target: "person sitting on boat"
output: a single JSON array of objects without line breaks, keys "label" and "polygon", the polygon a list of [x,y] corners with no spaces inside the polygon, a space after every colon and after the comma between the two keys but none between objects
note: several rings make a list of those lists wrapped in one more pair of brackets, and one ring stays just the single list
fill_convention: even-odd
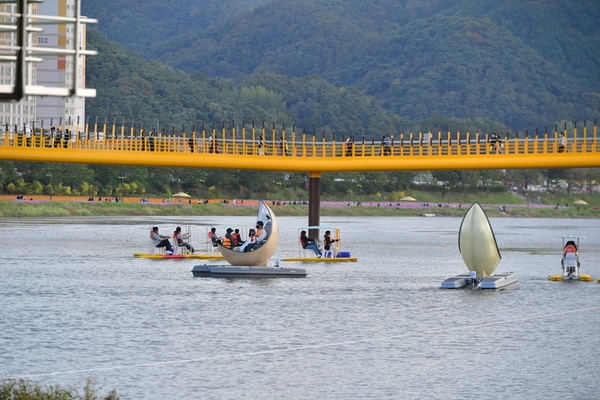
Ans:
[{"label": "person sitting on boat", "polygon": [[242,252],[247,252],[251,250],[256,241],[255,230],[251,228],[249,231],[248,235],[248,239],[240,246],[239,250]]},{"label": "person sitting on boat", "polygon": [[241,241],[241,236],[239,232],[239,229],[236,228],[232,234],[232,235],[234,239],[234,246],[241,246],[243,243],[242,239]]},{"label": "person sitting on boat", "polygon": [[216,228],[214,227],[212,227],[210,232],[208,233],[207,238],[211,240],[213,247],[217,247],[217,244],[221,242],[221,240],[217,234],[216,233]]},{"label": "person sitting on boat", "polygon": [[235,244],[235,239],[232,234],[233,233],[233,229],[231,228],[227,228],[225,236],[222,239],[222,243],[221,241],[222,246],[232,250]]},{"label": "person sitting on boat", "polygon": [[156,247],[159,248],[165,247],[166,251],[170,254],[173,254],[173,251],[172,246],[168,239],[170,238],[169,236],[161,235],[160,235],[158,231],[158,227],[153,227],[150,233],[150,237]]},{"label": "person sitting on boat", "polygon": [[323,255],[319,248],[316,240],[308,237],[305,230],[302,230],[300,236],[300,241],[303,249],[312,249],[319,258]]},{"label": "person sitting on boat", "polygon": [[331,233],[328,229],[325,233],[324,237],[323,246],[326,251],[329,251],[331,248],[331,244],[340,240],[338,239],[332,239],[331,237]]},{"label": "person sitting on boat", "polygon": [[174,240],[177,242],[178,247],[183,247],[187,248],[187,250],[193,254],[195,250],[194,249],[190,244],[184,241],[184,239],[189,239],[191,235],[188,233],[183,234],[181,228],[182,227],[176,227],[176,228],[173,235]]},{"label": "person sitting on boat", "polygon": [[257,248],[259,247],[266,242],[268,236],[267,232],[264,228],[264,223],[261,221],[257,221],[256,226],[256,230],[254,243],[248,244],[245,251],[252,251]]},{"label": "person sitting on boat", "polygon": [[[565,244],[565,246],[563,250],[563,257],[561,261],[561,264],[564,270],[565,257],[566,258],[567,258],[569,253],[573,254],[576,257],[577,261],[577,267],[579,267],[579,263],[577,247],[574,241],[570,240]],[[567,271],[568,275],[570,275],[575,272],[573,267],[572,267]]]}]

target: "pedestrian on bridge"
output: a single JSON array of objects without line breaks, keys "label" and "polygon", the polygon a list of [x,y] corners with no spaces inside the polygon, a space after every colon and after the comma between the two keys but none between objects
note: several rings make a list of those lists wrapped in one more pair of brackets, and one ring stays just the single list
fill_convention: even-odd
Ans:
[{"label": "pedestrian on bridge", "polygon": [[354,141],[352,137],[353,136],[348,136],[345,143],[345,153],[346,157],[349,157],[353,155],[353,151]]}]

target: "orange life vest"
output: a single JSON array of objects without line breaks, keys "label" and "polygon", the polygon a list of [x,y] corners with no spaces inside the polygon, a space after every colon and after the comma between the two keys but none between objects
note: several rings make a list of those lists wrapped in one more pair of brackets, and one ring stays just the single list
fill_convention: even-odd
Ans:
[{"label": "orange life vest", "polygon": [[575,247],[571,245],[567,245],[564,250],[564,254],[571,253],[576,253],[576,251]]},{"label": "orange life vest", "polygon": [[232,248],[233,246],[232,242],[226,235],[222,240],[222,245],[227,248]]}]

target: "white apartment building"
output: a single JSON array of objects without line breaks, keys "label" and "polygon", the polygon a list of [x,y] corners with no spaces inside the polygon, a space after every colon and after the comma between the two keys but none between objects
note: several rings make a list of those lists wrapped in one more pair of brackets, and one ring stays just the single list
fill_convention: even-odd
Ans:
[{"label": "white apartment building", "polygon": [[[12,132],[17,125],[23,131],[24,124],[29,123],[35,120],[36,110],[36,101],[35,97],[26,97],[18,103],[4,102],[0,103],[0,131],[4,131],[7,125]],[[0,85],[14,85],[16,70],[16,65],[12,62],[0,62]],[[0,23],[10,25],[14,23],[15,18],[7,15],[17,13],[17,4],[4,3],[0,5],[0,10],[4,15],[0,16]],[[4,46],[13,46],[16,42],[15,37],[15,33],[9,32],[2,32],[0,35],[0,44]],[[3,54],[11,55],[11,51],[3,51]]]},{"label": "white apartment building", "polygon": [[[74,127],[79,123],[81,127],[85,122],[85,97],[33,96],[27,96],[17,103],[0,103],[0,124],[5,127],[7,123],[12,131],[16,124],[20,132],[23,128],[24,124],[28,123],[31,127],[49,129],[51,125],[70,125]],[[29,82],[34,85],[49,87],[70,87],[73,79],[74,69],[76,64],[71,55],[54,54],[44,54],[42,62],[33,63],[29,69]],[[75,37],[74,23],[49,23],[40,17],[37,27],[43,30],[39,32],[31,33],[30,39],[35,46],[42,47],[68,49],[85,48],[86,39],[85,32],[85,25],[81,26],[79,36]],[[33,3],[34,13],[41,16],[74,17],[76,13],[76,0],[45,0],[41,3]],[[11,84],[10,80],[14,79],[14,65],[7,63],[0,63],[0,83]],[[85,64],[82,64],[77,72],[82,82],[78,82],[78,86],[85,87]],[[1,4],[0,11],[15,11],[16,4]],[[11,41],[11,33],[3,33],[1,37],[3,42]]]},{"label": "white apartment building", "polygon": [[[43,122],[44,128],[49,128],[51,119],[53,125],[58,126],[61,122],[63,126],[67,125],[85,124],[85,97],[58,97],[46,96],[36,98],[36,119]],[[37,64],[36,73],[36,84],[51,87],[69,87],[73,77],[75,63],[72,56],[58,55],[45,57],[44,62]],[[44,32],[37,34],[37,45],[41,47],[62,48],[72,49],[76,47],[85,48],[86,39],[85,34],[85,25],[82,25],[79,37],[75,37],[75,32],[73,24],[55,24],[44,26]],[[39,15],[74,17],[76,11],[75,0],[45,0],[37,6]],[[83,64],[78,72],[83,81],[77,84],[85,88],[85,65]]]}]

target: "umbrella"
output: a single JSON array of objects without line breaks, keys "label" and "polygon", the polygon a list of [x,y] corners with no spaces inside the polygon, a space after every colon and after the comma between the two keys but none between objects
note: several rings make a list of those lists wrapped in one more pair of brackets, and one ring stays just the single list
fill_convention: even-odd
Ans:
[{"label": "umbrella", "polygon": [[586,201],[582,200],[578,200],[573,203],[575,204],[584,205],[588,205],[588,203]]},{"label": "umbrella", "polygon": [[179,192],[175,194],[174,193],[173,197],[186,198],[190,198],[191,196],[183,192]]},{"label": "umbrella", "polygon": [[410,196],[406,196],[400,199],[402,201],[416,201],[416,199]]}]

